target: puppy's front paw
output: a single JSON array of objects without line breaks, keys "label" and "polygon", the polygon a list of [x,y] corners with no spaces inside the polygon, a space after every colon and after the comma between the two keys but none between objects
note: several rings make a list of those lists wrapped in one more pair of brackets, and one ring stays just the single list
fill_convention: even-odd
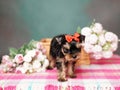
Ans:
[{"label": "puppy's front paw", "polygon": [[48,70],[52,70],[54,67],[50,66],[47,67]]},{"label": "puppy's front paw", "polygon": [[58,78],[58,81],[63,82],[67,81],[67,78]]},{"label": "puppy's front paw", "polygon": [[71,78],[75,78],[78,77],[74,74],[68,76]]}]

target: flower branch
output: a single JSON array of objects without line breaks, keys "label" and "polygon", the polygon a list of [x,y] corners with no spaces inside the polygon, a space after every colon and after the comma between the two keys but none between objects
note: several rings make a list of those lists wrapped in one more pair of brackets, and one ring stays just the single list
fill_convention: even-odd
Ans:
[{"label": "flower branch", "polygon": [[49,62],[45,54],[46,53],[46,49],[43,46],[41,42],[35,41],[33,40],[27,44],[23,45],[22,47],[18,49],[12,48],[9,49],[10,53],[9,55],[4,55],[2,58],[2,64],[0,66],[0,72],[7,73],[7,72],[22,73],[27,73],[40,72],[45,70],[49,63]]},{"label": "flower branch", "polygon": [[120,40],[119,40],[117,35],[112,32],[108,31],[103,28],[102,24],[98,23],[95,23],[95,22],[89,27],[85,27],[81,29],[81,34],[85,35],[86,36],[84,46],[84,48],[86,52],[91,54],[94,58],[99,59],[104,58],[108,58],[112,57],[114,51],[116,51],[118,47],[118,43]]}]

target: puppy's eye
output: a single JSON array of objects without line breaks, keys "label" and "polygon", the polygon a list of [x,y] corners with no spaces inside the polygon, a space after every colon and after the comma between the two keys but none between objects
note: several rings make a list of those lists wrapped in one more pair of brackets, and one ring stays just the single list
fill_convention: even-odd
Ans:
[{"label": "puppy's eye", "polygon": [[68,53],[69,51],[69,49],[63,48],[64,53]]}]

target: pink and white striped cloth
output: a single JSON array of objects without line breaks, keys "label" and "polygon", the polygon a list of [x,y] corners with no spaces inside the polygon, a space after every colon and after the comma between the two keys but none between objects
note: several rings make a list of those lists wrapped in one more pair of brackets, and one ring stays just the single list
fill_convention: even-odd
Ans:
[{"label": "pink and white striped cloth", "polygon": [[82,65],[76,69],[77,78],[74,79],[68,78],[68,81],[66,82],[58,82],[57,79],[57,74],[56,69],[52,70],[48,70],[44,72],[40,73],[28,74],[13,74],[15,73],[0,74],[0,90],[120,90],[120,56],[116,55],[115,55],[111,58],[107,59],[95,60],[91,59],[91,64],[89,65]]}]

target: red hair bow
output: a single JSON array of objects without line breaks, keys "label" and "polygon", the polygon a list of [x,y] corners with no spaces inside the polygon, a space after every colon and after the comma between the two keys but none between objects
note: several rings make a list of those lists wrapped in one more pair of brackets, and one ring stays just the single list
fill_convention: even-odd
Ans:
[{"label": "red hair bow", "polygon": [[75,35],[65,35],[65,40],[66,38],[67,42],[72,42],[70,41],[74,40],[78,42],[80,41],[78,37],[81,35],[77,33],[73,34]]}]

